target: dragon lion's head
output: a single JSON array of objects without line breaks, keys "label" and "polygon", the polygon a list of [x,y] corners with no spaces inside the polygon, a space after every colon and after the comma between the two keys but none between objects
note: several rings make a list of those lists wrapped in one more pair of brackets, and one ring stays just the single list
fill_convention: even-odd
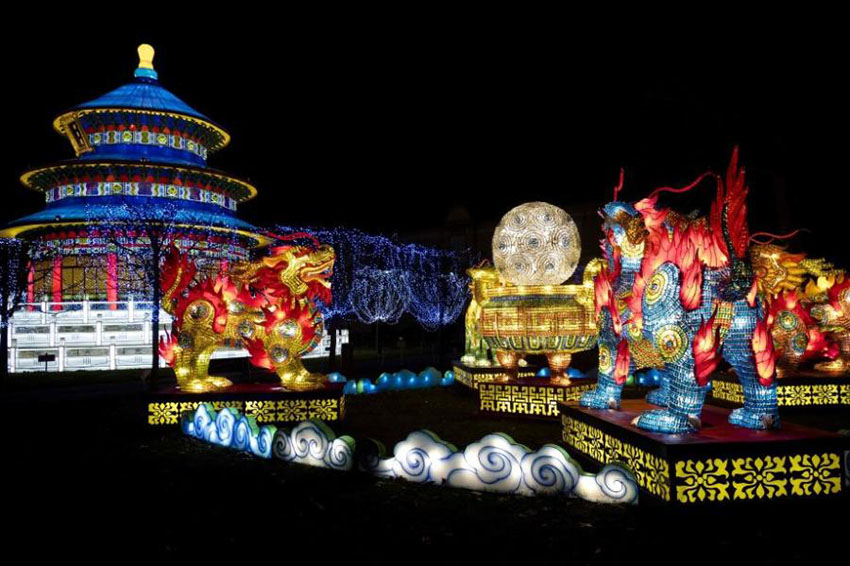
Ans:
[{"label": "dragon lion's head", "polygon": [[278,288],[282,293],[291,297],[305,297],[309,299],[318,299],[327,304],[331,301],[331,279],[335,258],[334,249],[328,245],[320,245],[316,247],[288,246],[273,248],[270,256],[263,258],[264,268],[258,273],[266,286],[273,289]]}]

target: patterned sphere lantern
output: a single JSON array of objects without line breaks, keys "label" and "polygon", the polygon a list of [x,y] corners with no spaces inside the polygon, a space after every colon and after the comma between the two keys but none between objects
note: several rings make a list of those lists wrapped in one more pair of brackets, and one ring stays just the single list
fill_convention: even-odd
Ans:
[{"label": "patterned sphere lantern", "polygon": [[567,212],[556,206],[542,202],[532,202],[517,206],[504,215],[493,234],[492,247],[494,264],[504,279],[516,285],[559,285],[565,282],[575,271],[580,255],[580,238],[576,224]]},{"label": "patterned sphere lantern", "polygon": [[465,363],[488,365],[488,350],[504,371],[503,379],[509,381],[516,378],[520,361],[527,354],[541,354],[547,357],[550,381],[556,385],[569,385],[568,369],[572,354],[595,347],[597,332],[594,304],[594,275],[600,270],[601,260],[594,260],[585,268],[581,284],[564,284],[576,270],[581,248],[577,226],[568,213],[559,207],[543,202],[531,202],[513,208],[501,220],[494,233],[492,242],[494,266],[470,269],[472,297],[466,318],[466,345]]}]

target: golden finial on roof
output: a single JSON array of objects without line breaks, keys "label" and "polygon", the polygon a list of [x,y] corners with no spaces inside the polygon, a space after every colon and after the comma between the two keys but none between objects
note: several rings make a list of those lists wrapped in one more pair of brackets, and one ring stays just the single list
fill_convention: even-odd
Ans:
[{"label": "golden finial on roof", "polygon": [[137,50],[139,57],[139,63],[138,67],[153,70],[153,59],[155,54],[155,50],[151,45],[147,44],[142,44],[138,46]]},{"label": "golden finial on roof", "polygon": [[139,63],[134,75],[136,77],[142,77],[155,80],[158,78],[157,74],[153,66],[153,60],[155,53],[154,48],[148,44],[142,44],[138,46],[137,50],[139,57]]}]

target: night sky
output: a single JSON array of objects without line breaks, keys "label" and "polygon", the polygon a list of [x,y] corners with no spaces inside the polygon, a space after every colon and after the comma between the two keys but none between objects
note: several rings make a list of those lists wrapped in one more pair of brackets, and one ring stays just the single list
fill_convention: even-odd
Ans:
[{"label": "night sky", "polygon": [[[443,225],[450,210],[464,206],[476,222],[494,221],[515,204],[542,199],[567,209],[580,203],[604,204],[622,166],[627,173],[623,198],[636,201],[658,185],[684,185],[706,169],[724,170],[734,145],[739,144],[750,178],[751,229],[781,232],[804,227],[812,231],[793,240],[792,248],[850,265],[842,238],[849,228],[846,210],[836,198],[847,191],[846,65],[827,32],[814,43],[779,31],[741,45],[733,36],[710,33],[625,41],[613,46],[607,36],[588,43],[544,36],[529,42],[509,34],[479,38],[473,33],[409,32],[340,34],[320,29],[294,36],[292,24],[277,34],[246,28],[230,29],[224,38],[212,40],[171,32],[117,34],[73,49],[62,34],[43,34],[37,42],[22,44],[11,34],[2,39],[15,54],[4,62],[7,88],[1,223],[41,208],[44,200],[20,186],[18,176],[28,168],[74,157],[68,141],[51,130],[53,116],[129,81],[137,64],[136,45],[144,40],[156,48],[155,66],[163,85],[232,133],[231,145],[210,157],[210,165],[255,183],[260,196],[239,208],[241,216],[258,224],[348,225],[375,232],[409,234]],[[668,196],[663,202],[686,211],[699,208],[707,212],[714,189],[708,184],[686,196]]]}]

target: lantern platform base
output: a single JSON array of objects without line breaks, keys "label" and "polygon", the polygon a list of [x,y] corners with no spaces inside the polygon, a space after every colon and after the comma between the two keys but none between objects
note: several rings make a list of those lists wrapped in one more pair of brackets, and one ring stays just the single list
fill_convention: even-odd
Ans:
[{"label": "lantern platform base", "polygon": [[[780,410],[785,411],[815,407],[839,407],[850,408],[850,374],[836,375],[814,370],[800,371],[777,380],[777,397]],[[712,388],[707,396],[707,401],[720,406],[729,407],[741,406],[744,400],[742,388],[735,375],[724,373],[712,377]]]},{"label": "lantern platform base", "polygon": [[647,432],[632,425],[631,421],[644,411],[656,408],[640,400],[623,400],[619,411],[590,409],[572,404],[561,404],[562,441],[573,455],[601,465],[614,461],[622,462],[631,468],[642,491],[654,498],[670,503],[688,505],[712,503],[747,502],[842,497],[850,490],[850,437],[785,422],[781,430],[757,431],[734,426],[728,423],[729,410],[706,405],[702,414],[702,428],[693,434],[671,435]]},{"label": "lantern platform base", "polygon": [[477,391],[480,383],[512,383],[519,379],[534,379],[537,373],[540,368],[535,365],[530,365],[518,368],[516,378],[513,378],[505,369],[498,365],[486,366],[471,366],[459,361],[454,361],[453,368],[455,381]]},{"label": "lantern platform base", "polygon": [[321,389],[309,391],[291,391],[285,389],[276,383],[256,383],[252,384],[236,384],[220,391],[204,393],[187,393],[174,386],[151,393],[146,400],[147,421],[149,425],[178,425],[182,412],[195,410],[200,403],[211,403],[216,410],[226,407],[236,408],[245,416],[254,416],[259,424],[280,423],[293,423],[315,418],[328,422],[343,420],[345,406],[342,384],[330,384]]},{"label": "lantern platform base", "polygon": [[559,419],[559,403],[578,400],[582,394],[595,388],[596,378],[573,378],[569,385],[555,384],[545,378],[533,378],[519,379],[507,383],[493,382],[479,382],[477,389],[479,400],[479,411],[483,414],[533,418]]}]

